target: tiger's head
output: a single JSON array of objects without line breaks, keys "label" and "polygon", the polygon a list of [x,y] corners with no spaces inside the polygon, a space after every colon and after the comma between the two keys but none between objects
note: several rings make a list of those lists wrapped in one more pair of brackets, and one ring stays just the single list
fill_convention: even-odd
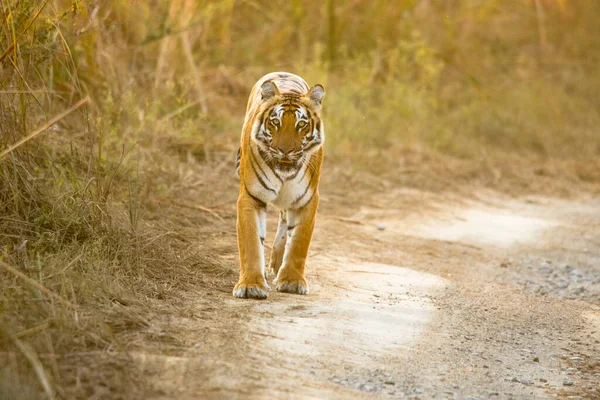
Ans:
[{"label": "tiger's head", "polygon": [[291,176],[324,144],[324,131],[322,122],[320,117],[321,103],[325,93],[323,86],[315,85],[305,94],[280,93],[276,85],[270,80],[261,85],[262,104],[259,110],[259,117],[252,136],[261,154],[267,163],[271,165],[281,177]]}]

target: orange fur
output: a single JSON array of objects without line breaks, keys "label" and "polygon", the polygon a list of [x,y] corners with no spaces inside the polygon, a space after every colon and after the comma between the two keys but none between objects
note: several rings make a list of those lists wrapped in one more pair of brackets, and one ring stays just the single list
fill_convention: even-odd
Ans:
[{"label": "orange fur", "polygon": [[310,89],[302,78],[288,73],[271,73],[260,79],[253,88],[248,103],[242,132],[239,159],[240,191],[237,206],[238,210],[237,227],[240,262],[240,278],[233,291],[234,297],[251,298],[267,298],[269,288],[264,262],[264,242],[267,204],[271,203],[280,208],[279,225],[271,254],[270,267],[276,275],[276,290],[289,293],[308,294],[308,286],[304,273],[306,260],[315,222],[319,198],[318,188],[323,158],[324,131],[320,116],[321,102],[325,91],[319,84]]}]

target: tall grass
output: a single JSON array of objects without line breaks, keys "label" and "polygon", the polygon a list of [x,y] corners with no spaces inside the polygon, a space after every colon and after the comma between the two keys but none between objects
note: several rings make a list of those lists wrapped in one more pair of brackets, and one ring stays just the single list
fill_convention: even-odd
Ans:
[{"label": "tall grass", "polygon": [[[235,198],[235,182],[229,183],[248,90],[261,75],[272,70],[290,70],[326,87],[327,160],[351,172],[358,168],[415,186],[444,177],[489,183],[529,186],[539,177],[545,186],[562,179],[569,184],[600,181],[600,99],[600,34],[597,22],[600,6],[596,0],[552,1],[365,1],[348,0],[308,1],[198,1],[109,2],[5,0],[0,3],[0,152],[6,152],[0,163],[0,361],[0,397],[87,397],[97,389],[99,382],[113,390],[144,391],[134,368],[116,368],[133,362],[125,356],[102,352],[130,348],[132,336],[147,331],[148,304],[166,308],[164,300],[191,282],[202,286],[216,274],[229,280],[236,265],[216,262],[208,245],[198,246],[181,232],[191,229],[189,215],[164,208],[164,203],[196,210],[193,232],[230,229],[233,213],[218,213],[194,203],[219,204]],[[10,148],[58,116],[58,121],[18,147]],[[91,102],[67,115],[61,114],[87,96]]]}]

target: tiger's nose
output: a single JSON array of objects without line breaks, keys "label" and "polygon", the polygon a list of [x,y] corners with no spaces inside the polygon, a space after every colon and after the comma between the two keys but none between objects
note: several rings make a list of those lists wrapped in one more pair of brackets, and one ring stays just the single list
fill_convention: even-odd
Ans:
[{"label": "tiger's nose", "polygon": [[279,155],[283,157],[286,157],[294,150],[294,146],[278,145],[276,148],[276,149],[279,153]]}]

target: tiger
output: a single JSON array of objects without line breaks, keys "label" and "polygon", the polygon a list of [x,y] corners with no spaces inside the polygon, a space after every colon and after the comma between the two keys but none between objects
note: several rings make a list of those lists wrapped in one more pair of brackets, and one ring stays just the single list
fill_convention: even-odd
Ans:
[{"label": "tiger", "polygon": [[319,200],[319,183],[324,154],[324,127],[321,118],[321,106],[325,93],[324,87],[319,84],[310,87],[302,77],[286,72],[272,72],[259,79],[251,91],[247,105],[236,163],[236,170],[240,179],[240,185],[237,203],[237,235],[240,269],[239,279],[233,290],[233,296],[237,298],[266,299],[270,290],[264,256],[267,204],[272,204],[280,210],[277,230],[271,252],[269,268],[275,276],[273,283],[280,292],[306,295],[310,291],[305,275],[305,265],[313,232]]}]

